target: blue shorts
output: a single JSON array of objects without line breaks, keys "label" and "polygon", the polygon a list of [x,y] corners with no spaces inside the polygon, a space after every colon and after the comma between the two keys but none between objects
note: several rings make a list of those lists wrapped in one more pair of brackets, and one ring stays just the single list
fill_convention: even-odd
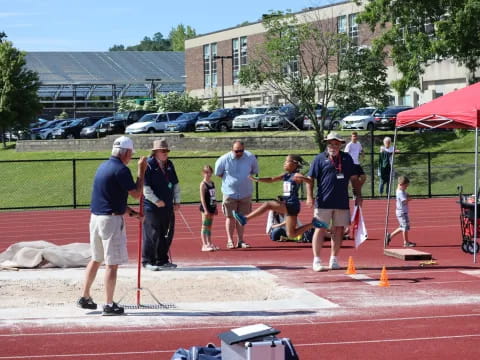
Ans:
[{"label": "blue shorts", "polygon": [[396,213],[397,219],[399,223],[399,227],[403,230],[401,231],[409,231],[410,229],[410,223],[408,213]]}]

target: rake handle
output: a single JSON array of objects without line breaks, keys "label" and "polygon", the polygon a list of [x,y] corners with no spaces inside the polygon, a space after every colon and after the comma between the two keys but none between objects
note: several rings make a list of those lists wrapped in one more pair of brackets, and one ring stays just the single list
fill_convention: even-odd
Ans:
[{"label": "rake handle", "polygon": [[[138,241],[137,266],[137,281],[136,302],[137,306],[140,306],[140,302],[141,280],[141,267],[142,245],[142,232],[143,220],[141,220],[140,222],[139,220]],[[142,218],[143,216],[143,196],[140,197],[139,209],[139,213]]]}]

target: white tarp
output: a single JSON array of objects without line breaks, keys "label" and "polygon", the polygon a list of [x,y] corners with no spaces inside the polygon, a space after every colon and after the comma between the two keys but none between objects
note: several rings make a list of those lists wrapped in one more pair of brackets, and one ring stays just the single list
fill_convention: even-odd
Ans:
[{"label": "white tarp", "polygon": [[10,246],[2,253],[0,253],[0,266],[4,267],[21,268],[50,267],[60,267],[64,268],[71,267],[83,267],[87,265],[91,258],[90,246],[89,243],[73,243],[61,246],[45,241],[40,240],[38,241],[18,242]]}]

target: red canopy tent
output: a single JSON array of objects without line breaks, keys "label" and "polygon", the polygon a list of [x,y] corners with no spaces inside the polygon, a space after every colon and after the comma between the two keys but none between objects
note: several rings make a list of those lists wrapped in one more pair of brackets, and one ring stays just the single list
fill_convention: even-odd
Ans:
[{"label": "red canopy tent", "polygon": [[480,82],[467,87],[454,91],[411,110],[401,112],[397,115],[396,126],[398,128],[407,127],[440,128],[478,128],[480,124]]},{"label": "red canopy tent", "polygon": [[[394,140],[394,148],[396,143],[397,130],[403,128],[410,128],[414,127],[421,128],[462,128],[475,129],[476,133],[475,140],[475,177],[473,194],[475,194],[475,203],[478,203],[478,133],[480,125],[480,82],[455,91],[454,91],[411,110],[400,112],[397,116]],[[477,236],[477,206],[474,206],[474,216],[473,261],[476,262],[476,254],[478,246],[476,242]],[[390,198],[390,191],[388,195],[386,220],[385,224],[385,237],[387,233]],[[392,165],[392,170],[390,176],[390,185],[392,181],[394,154],[393,152]]]}]

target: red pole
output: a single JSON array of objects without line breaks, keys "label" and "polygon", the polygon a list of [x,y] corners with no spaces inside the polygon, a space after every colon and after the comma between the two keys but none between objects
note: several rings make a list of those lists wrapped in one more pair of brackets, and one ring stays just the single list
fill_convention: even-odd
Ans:
[{"label": "red pole", "polygon": [[[141,282],[141,270],[142,264],[141,266],[142,252],[142,229],[143,221],[141,220],[139,221],[138,242],[137,267],[137,285],[136,302],[137,306],[140,306],[140,302]],[[139,209],[139,213],[142,218],[143,216],[143,196],[140,197]]]}]

